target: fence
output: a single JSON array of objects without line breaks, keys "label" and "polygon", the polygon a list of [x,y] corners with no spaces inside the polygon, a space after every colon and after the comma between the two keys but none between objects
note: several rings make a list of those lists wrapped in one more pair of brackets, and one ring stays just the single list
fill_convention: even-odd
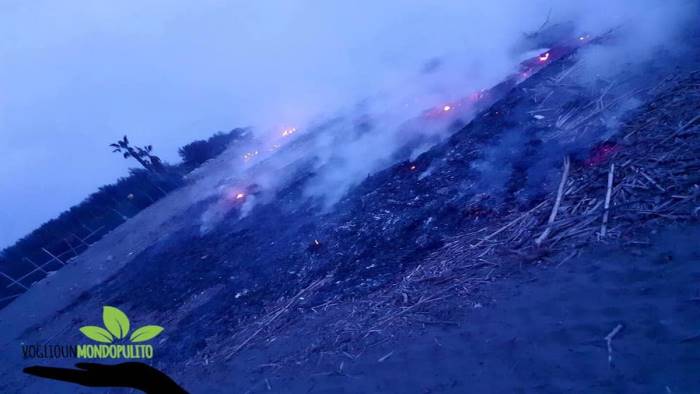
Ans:
[{"label": "fence", "polygon": [[93,243],[100,239],[104,234],[105,226],[101,226],[94,230],[86,228],[89,233],[82,236],[72,233],[68,236],[50,245],[46,245],[40,248],[40,253],[46,258],[38,262],[27,256],[22,257],[22,266],[27,268],[26,272],[22,272],[18,275],[0,270],[0,308],[5,306],[17,297],[27,291],[33,284],[49,275],[53,272],[68,264],[76,257],[84,251]]}]

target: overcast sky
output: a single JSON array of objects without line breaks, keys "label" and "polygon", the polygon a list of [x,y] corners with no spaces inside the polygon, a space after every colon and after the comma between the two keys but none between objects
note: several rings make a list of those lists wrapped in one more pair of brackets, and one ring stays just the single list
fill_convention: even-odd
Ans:
[{"label": "overcast sky", "polygon": [[[365,94],[402,87],[431,58],[453,59],[423,91],[439,100],[497,79],[516,64],[512,48],[522,31],[540,26],[550,9],[563,12],[557,1],[430,1],[404,0],[335,2],[331,1],[178,1],[95,1],[1,0],[0,9],[0,247],[5,246],[84,198],[98,187],[126,174],[127,165],[135,165],[110,152],[107,145],[126,133],[137,145],[153,144],[157,153],[170,162],[177,162],[177,148],[193,140],[207,137],[217,131],[250,124],[261,130],[300,124],[322,113],[350,104]],[[610,12],[600,12],[606,1],[566,6],[569,14],[621,19],[629,9],[611,6]],[[624,1],[627,5],[647,2]]]}]

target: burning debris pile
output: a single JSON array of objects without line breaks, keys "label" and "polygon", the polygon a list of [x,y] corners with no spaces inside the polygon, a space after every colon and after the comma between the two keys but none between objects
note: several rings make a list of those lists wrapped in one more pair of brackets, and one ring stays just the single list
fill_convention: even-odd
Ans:
[{"label": "burning debris pile", "polygon": [[604,149],[609,153],[604,163],[593,165],[583,161],[574,166],[565,158],[558,189],[529,209],[507,212],[487,226],[454,237],[417,267],[401,278],[390,289],[379,294],[363,308],[356,308],[357,314],[350,317],[345,328],[356,335],[367,335],[367,327],[384,327],[420,310],[421,305],[441,299],[448,294],[468,297],[478,284],[490,280],[505,262],[536,263],[562,263],[575,257],[583,246],[595,242],[643,243],[644,229],[653,224],[697,220],[700,213],[700,160],[697,154],[700,150],[700,71],[689,75],[666,79],[652,90],[656,97],[622,126],[619,137],[602,146],[615,146],[616,150]]},{"label": "burning debris pile", "polygon": [[[319,203],[303,198],[304,185],[315,176],[311,170],[301,171],[286,187],[278,191],[275,203],[261,204],[244,216],[234,209],[224,222],[204,236],[183,231],[169,247],[155,247],[138,257],[132,271],[123,274],[94,296],[120,305],[126,301],[122,289],[130,289],[130,296],[145,301],[162,294],[153,305],[135,304],[133,308],[168,311],[173,337],[172,360],[191,364],[222,362],[251,345],[271,343],[292,324],[309,324],[318,329],[308,351],[354,352],[388,327],[411,320],[433,318],[441,300],[457,295],[466,300],[476,288],[517,264],[544,262],[560,263],[574,257],[581,247],[592,242],[636,242],[637,232],[649,223],[692,220],[698,213],[698,131],[699,73],[691,73],[660,81],[657,85],[639,84],[639,78],[587,88],[575,87],[575,59],[564,58],[515,90],[448,141],[415,159],[375,174],[341,200],[333,211],[319,215]],[[228,196],[239,206],[258,192],[241,188]],[[127,285],[139,277],[157,278],[149,287],[137,288]],[[649,103],[620,120],[632,99]],[[190,331],[200,333],[198,343],[188,339]],[[309,353],[292,355],[301,360]]]},{"label": "burning debris pile", "polygon": [[[460,223],[461,230],[452,237],[430,241],[420,239],[430,232],[426,224],[445,221],[431,216],[424,221],[415,213],[394,216],[392,211],[367,207],[367,201],[417,208],[425,204],[417,201],[455,191],[410,195],[401,201],[366,195],[359,201],[383,226],[372,230],[351,222],[339,227],[339,232],[370,232],[369,236],[356,244],[382,247],[381,238],[395,242],[387,229],[396,227],[399,216],[410,217],[420,224],[408,224],[422,229],[415,242],[430,252],[411,267],[400,259],[388,261],[392,268],[382,270],[381,260],[369,258],[364,250],[339,249],[330,244],[323,247],[337,251],[335,255],[354,254],[361,257],[353,261],[352,268],[336,264],[296,293],[267,306],[264,314],[235,335],[224,353],[207,354],[208,360],[225,360],[252,343],[270,343],[291,325],[308,323],[316,318],[316,331],[309,334],[316,339],[303,354],[288,355],[288,362],[303,362],[316,352],[356,355],[371,343],[383,340],[381,333],[390,326],[415,321],[427,323],[446,321],[441,301],[453,297],[466,301],[460,305],[467,306],[478,287],[520,264],[560,264],[575,257],[583,246],[596,242],[643,243],[644,231],[654,224],[696,220],[700,212],[700,160],[697,155],[700,150],[700,71],[665,79],[655,86],[645,89],[646,105],[625,118],[616,136],[599,142],[583,156],[566,155],[561,158],[556,181],[551,183],[550,192],[530,198],[519,204],[491,206],[475,200],[461,211],[451,211],[452,216],[469,215],[469,224]],[[624,92],[607,101],[602,97],[583,104],[576,113],[579,132],[595,124],[603,109],[620,100]],[[576,122],[565,107],[550,115],[561,134],[567,132],[563,118]],[[398,166],[391,171],[395,177],[414,176],[415,166],[428,169],[424,156],[406,170]],[[353,283],[355,289],[349,294],[331,289]],[[383,270],[388,276],[381,280]],[[365,278],[360,284],[356,278]]]},{"label": "burning debris pile", "polygon": [[[128,299],[159,300],[151,305],[140,303],[131,307],[167,311],[182,309],[168,324],[173,334],[172,361],[192,364],[225,361],[248,346],[272,342],[290,324],[311,324],[319,329],[309,351],[354,352],[389,326],[413,318],[425,319],[447,297],[470,295],[479,284],[491,280],[513,265],[551,261],[557,263],[574,257],[580,247],[592,242],[634,242],[635,232],[649,222],[687,220],[697,215],[698,117],[698,73],[657,81],[631,74],[615,83],[581,84],[576,78],[576,57],[564,57],[508,92],[507,96],[445,142],[409,162],[403,162],[369,177],[325,214],[320,202],[304,197],[305,185],[314,179],[313,167],[302,167],[286,186],[277,191],[276,197],[243,213],[242,206],[258,193],[242,188],[229,195],[236,208],[206,235],[184,231],[168,246],[155,247],[135,259],[132,269],[108,284],[95,298],[122,305]],[[150,286],[136,289],[128,285],[138,277],[156,278]],[[626,117],[632,101],[650,103]],[[192,341],[191,332],[207,340]],[[130,287],[129,299],[121,293]]]}]

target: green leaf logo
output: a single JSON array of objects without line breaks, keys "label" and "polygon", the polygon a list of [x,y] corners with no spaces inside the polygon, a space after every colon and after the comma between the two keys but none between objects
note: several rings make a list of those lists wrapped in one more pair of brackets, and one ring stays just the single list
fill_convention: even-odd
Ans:
[{"label": "green leaf logo", "polygon": [[[126,338],[130,329],[130,322],[126,314],[118,308],[110,306],[103,306],[103,322],[106,328],[95,326],[84,326],[79,329],[88,338],[101,343],[111,343],[118,339]],[[129,338],[130,341],[135,343],[147,341],[154,338],[160,334],[165,328],[155,325],[148,325],[137,329],[133,332]]]},{"label": "green leaf logo", "polygon": [[80,330],[83,334],[89,338],[98,342],[105,343],[110,343],[114,340],[112,336],[106,329],[96,326],[85,326],[80,328]]},{"label": "green leaf logo", "polygon": [[154,338],[162,332],[164,328],[159,326],[153,325],[148,325],[137,329],[133,332],[130,338],[130,341],[135,343],[147,341]]},{"label": "green leaf logo", "polygon": [[118,339],[125,338],[129,332],[130,324],[128,317],[122,311],[117,308],[109,306],[103,306],[103,321],[105,326],[114,337]]}]

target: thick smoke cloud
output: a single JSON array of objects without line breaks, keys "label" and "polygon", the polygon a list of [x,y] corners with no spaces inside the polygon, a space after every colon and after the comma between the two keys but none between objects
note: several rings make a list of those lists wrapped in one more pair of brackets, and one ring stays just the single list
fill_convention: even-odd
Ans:
[{"label": "thick smoke cloud", "polygon": [[[309,196],[322,196],[328,208],[344,195],[347,190],[373,172],[391,163],[394,154],[405,142],[419,135],[431,137],[411,153],[411,159],[451,132],[448,125],[435,122],[407,125],[407,120],[426,108],[435,108],[483,88],[488,88],[517,71],[519,62],[541,53],[557,40],[575,37],[612,37],[603,44],[582,49],[579,64],[570,76],[584,89],[598,90],[598,84],[623,72],[632,73],[651,58],[662,54],[661,49],[670,57],[679,56],[684,46],[677,40],[694,13],[689,2],[665,3],[654,1],[605,3],[595,2],[560,4],[556,2],[503,3],[496,7],[489,5],[473,5],[469,13],[443,7],[436,12],[456,18],[453,25],[449,17],[445,19],[450,32],[437,41],[421,36],[408,39],[414,45],[410,56],[419,55],[428,60],[421,64],[416,57],[402,67],[378,68],[377,73],[390,72],[375,87],[365,87],[358,91],[349,90],[341,104],[361,100],[359,105],[345,108],[340,120],[334,121],[332,133],[316,138],[316,144],[300,154],[317,157],[317,174],[306,191]],[[598,134],[570,141],[546,144],[533,162],[529,182],[539,184],[551,175],[550,167],[559,162],[559,151],[576,152],[612,135],[616,127],[613,123],[639,103],[633,95],[618,104],[609,120],[611,124]],[[505,185],[493,185],[493,179],[505,180],[510,173],[511,162],[524,154],[526,139],[522,138],[522,130],[506,131],[502,143],[487,150],[485,160],[474,164],[475,168],[480,168],[489,187],[484,188],[485,192],[498,194]],[[547,42],[547,36],[528,39],[533,32],[554,31]],[[358,120],[367,120],[370,126],[358,127]],[[473,113],[465,113],[461,120],[468,121]]]},{"label": "thick smoke cloud", "polygon": [[[648,54],[653,46],[668,44],[684,21],[689,2],[649,0],[567,2],[559,1],[384,1],[336,2],[308,1],[248,2],[206,0],[195,2],[173,1],[101,3],[71,2],[4,2],[0,7],[0,55],[0,154],[4,158],[0,171],[1,207],[0,244],[7,244],[126,171],[127,162],[109,154],[106,145],[126,133],[138,143],[152,143],[167,160],[176,161],[176,148],[194,139],[237,126],[252,126],[262,138],[292,124],[301,130],[325,119],[341,117],[328,140],[315,141],[319,156],[319,181],[307,192],[335,201],[343,191],[388,162],[395,144],[403,138],[395,132],[407,119],[424,109],[493,84],[511,72],[527,51],[538,48],[523,46],[523,33],[534,31],[546,21],[573,21],[576,29],[594,34],[623,25],[628,32],[624,47],[631,59]],[[354,127],[360,112],[372,119],[371,133],[347,138],[345,145],[333,143],[336,135]],[[590,63],[605,71],[609,60]],[[421,130],[432,135],[440,130]]]}]

